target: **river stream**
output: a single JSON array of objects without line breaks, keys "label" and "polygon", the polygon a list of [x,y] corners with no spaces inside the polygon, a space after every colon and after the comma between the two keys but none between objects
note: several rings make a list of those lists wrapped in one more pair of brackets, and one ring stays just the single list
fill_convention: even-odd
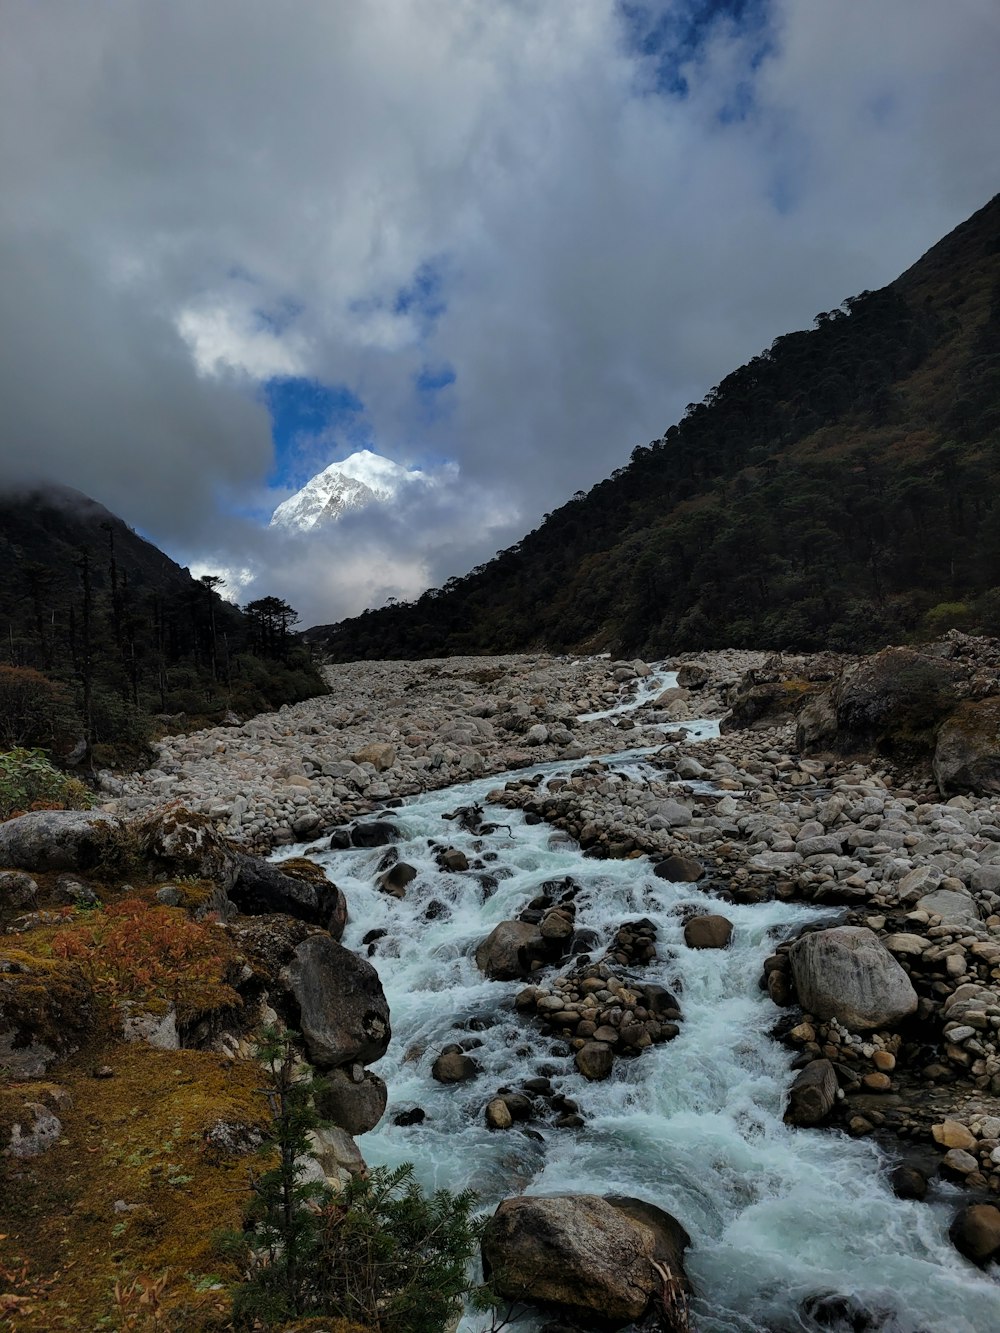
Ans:
[{"label": "river stream", "polygon": [[[389,1001],[394,1040],[375,1070],[389,1085],[389,1108],[378,1127],[358,1141],[369,1165],[412,1162],[424,1188],[475,1189],[485,1210],[509,1194],[562,1192],[615,1193],[643,1197],[676,1216],[692,1237],[686,1265],[695,1289],[691,1325],[701,1333],[781,1333],[785,1330],[879,1330],[883,1333],[989,1333],[1000,1328],[1000,1285],[959,1257],[946,1236],[958,1194],[940,1185],[932,1203],[898,1201],[887,1182],[889,1163],[875,1144],[836,1132],[788,1128],[782,1121],[793,1057],[767,1034],[781,1013],[758,986],[763,960],[787,934],[830,913],[782,902],[714,906],[697,887],[656,879],[647,860],[603,861],[585,858],[575,843],[545,824],[528,825],[520,811],[487,806],[487,817],[505,824],[489,836],[474,836],[443,816],[477,802],[512,775],[496,775],[408,800],[387,815],[400,828],[399,855],[419,870],[401,901],[375,890],[376,869],[386,849],[324,852],[313,846],[283,848],[280,857],[305,853],[318,860],[347,895],[351,918],[343,943],[365,955],[364,936],[382,929],[371,955]],[[679,1037],[631,1059],[618,1059],[609,1081],[588,1084],[556,1042],[514,1011],[513,999],[525,983],[486,981],[473,962],[475,949],[497,922],[517,916],[543,883],[569,876],[579,885],[576,925],[599,933],[598,957],[623,921],[646,916],[656,924],[658,960],[635,974],[678,993],[683,1014]],[[583,1129],[558,1129],[540,1122],[498,1133],[485,1128],[483,1108],[497,1090],[540,1075],[581,1106]],[[687,949],[679,910],[690,903],[722,911],[735,925],[727,951]],[[431,1064],[444,1045],[471,1040],[482,1071],[470,1084],[440,1085],[431,1078]],[[810,1314],[807,1304],[827,1296],[845,1298],[878,1317],[870,1324]],[[473,868],[454,874],[440,871],[430,844],[463,850]],[[628,712],[673,681],[662,672],[604,716]],[[609,760],[626,776],[642,776],[646,751],[631,750]],[[395,1126],[393,1115],[416,1106],[427,1112],[422,1124]],[[526,771],[564,776],[587,761],[576,760]],[[715,722],[687,723],[689,740],[717,733]],[[472,1314],[461,1324],[464,1333],[489,1326]],[[528,1316],[515,1327],[523,1333],[541,1326]]]}]

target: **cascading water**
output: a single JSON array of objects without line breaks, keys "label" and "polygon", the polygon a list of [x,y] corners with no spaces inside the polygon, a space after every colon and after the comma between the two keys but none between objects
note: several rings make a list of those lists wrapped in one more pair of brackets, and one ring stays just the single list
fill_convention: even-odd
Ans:
[{"label": "cascading water", "polygon": [[[726,952],[685,948],[680,908],[709,901],[697,888],[658,880],[645,860],[587,860],[573,841],[544,825],[528,825],[520,812],[490,806],[487,817],[505,823],[489,836],[472,835],[443,815],[481,801],[505,779],[495,776],[416,798],[388,814],[399,829],[399,854],[419,871],[400,901],[375,890],[374,881],[383,850],[325,852],[293,846],[280,855],[309,853],[347,893],[352,918],[343,943],[364,954],[367,932],[383,931],[371,951],[392,1011],[393,1042],[376,1069],[389,1086],[390,1106],[378,1128],[360,1140],[369,1164],[413,1162],[424,1188],[476,1189],[485,1210],[512,1193],[615,1193],[644,1197],[677,1217],[692,1235],[687,1267],[694,1286],[693,1326],[702,1333],[776,1333],[780,1330],[877,1328],[894,1333],[983,1333],[1000,1327],[1000,1286],[962,1260],[948,1241],[949,1203],[900,1202],[887,1185],[886,1161],[874,1143],[828,1132],[791,1129],[782,1123],[791,1056],[766,1034],[780,1013],[758,986],[762,962],[784,935],[824,913],[780,902],[723,907],[736,929]],[[578,884],[576,926],[597,931],[604,949],[621,922],[641,915],[656,923],[658,960],[637,974],[679,993],[683,1015],[679,1037],[629,1060],[619,1058],[609,1081],[588,1084],[552,1039],[514,1011],[513,999],[524,983],[486,981],[474,963],[475,948],[498,922],[514,917],[547,881],[569,876]],[[587,1123],[575,1131],[544,1125],[491,1133],[484,1124],[484,1105],[501,1086],[513,1089],[540,1075],[579,1105]],[[431,1064],[444,1045],[472,1041],[481,1073],[470,1083],[442,1086],[430,1077]],[[844,1298],[881,1317],[869,1325],[808,1314],[807,1302],[826,1296]],[[441,872],[430,844],[464,850],[473,869],[456,873]],[[419,1106],[427,1115],[421,1124],[395,1126],[394,1113]],[[644,752],[619,755],[621,772],[636,773]],[[580,766],[577,762],[532,769],[549,777]],[[662,675],[643,690],[640,703],[670,681]],[[469,1333],[484,1326],[481,1317],[468,1316],[461,1327]],[[540,1327],[528,1317],[517,1328]]]}]

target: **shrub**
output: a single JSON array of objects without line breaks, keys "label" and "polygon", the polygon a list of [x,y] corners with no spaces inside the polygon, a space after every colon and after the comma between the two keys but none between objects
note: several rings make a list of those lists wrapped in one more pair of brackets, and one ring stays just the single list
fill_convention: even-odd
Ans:
[{"label": "shrub", "polygon": [[52,949],[55,956],[75,962],[95,992],[111,1000],[172,1001],[180,1019],[228,1004],[239,1005],[239,997],[225,982],[229,961],[226,940],[210,921],[195,922],[178,909],[152,906],[132,897],[107,908],[95,921],[61,931],[53,937]]},{"label": "shrub", "polygon": [[248,1279],[234,1294],[234,1327],[242,1330],[283,1327],[288,1320],[308,1315],[334,1316],[382,1333],[441,1333],[471,1285],[467,1271],[482,1228],[472,1218],[474,1194],[440,1191],[426,1197],[415,1182],[411,1163],[397,1169],[375,1168],[363,1179],[353,1179],[338,1196],[325,1186],[304,1181],[311,1130],[321,1123],[313,1104],[314,1080],[300,1078],[290,1036],[270,1033],[264,1047],[271,1085],[267,1092],[273,1113],[273,1132],[261,1150],[277,1157],[276,1164],[253,1183],[254,1196],[243,1235],[221,1237],[221,1244],[242,1263]]},{"label": "shrub", "polygon": [[67,689],[34,669],[3,665],[0,669],[0,745],[6,748],[22,746],[51,748],[78,729],[78,722]]},{"label": "shrub", "polygon": [[90,807],[93,799],[88,789],[80,780],[68,776],[53,766],[41,750],[17,747],[0,754],[0,819],[7,819],[18,813],[34,809],[85,809]]}]

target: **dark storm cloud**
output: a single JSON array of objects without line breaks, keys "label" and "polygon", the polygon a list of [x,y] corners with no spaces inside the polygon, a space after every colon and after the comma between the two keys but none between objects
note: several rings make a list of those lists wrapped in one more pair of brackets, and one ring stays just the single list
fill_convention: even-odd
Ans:
[{"label": "dark storm cloud", "polygon": [[[1000,19],[991,0],[720,4],[679,0],[369,0],[361,5],[219,0],[11,3],[0,11],[0,239],[3,253],[0,469],[7,478],[50,476],[94,495],[181,558],[258,571],[252,589],[276,592],[324,620],[386,595],[407,595],[489,556],[660,433],[729,369],[846,296],[888,281],[998,188]],[[423,510],[363,514],[321,545],[281,542],[237,515],[277,503],[265,488],[272,461],[265,386],[294,376],[341,388],[358,399],[372,447],[411,465],[453,460],[460,469]],[[351,446],[333,430],[295,444],[319,465]]]}]

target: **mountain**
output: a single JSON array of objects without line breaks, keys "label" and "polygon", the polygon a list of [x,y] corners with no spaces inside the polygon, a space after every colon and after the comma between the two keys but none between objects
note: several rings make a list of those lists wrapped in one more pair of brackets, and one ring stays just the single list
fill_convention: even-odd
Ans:
[{"label": "mountain", "polygon": [[587,493],[579,492],[521,541],[477,569],[415,600],[307,632],[335,659],[507,651],[540,645],[556,650],[603,649],[652,655],[720,646],[861,650],[956,628],[1000,631],[1000,199],[998,195],[886,288],[848,298],[838,309],[819,313],[812,329],[788,333],[724,379],[660,438],[633,450],[630,460]]},{"label": "mountain", "polygon": [[361,450],[346,459],[332,464],[311,479],[304,487],[276,508],[270,521],[270,526],[292,531],[306,531],[338,521],[347,511],[364,509],[371,505],[391,502],[407,487],[428,481],[423,472],[406,468],[369,450]]},{"label": "mountain", "polygon": [[190,725],[208,725],[232,710],[247,715],[326,691],[317,669],[289,634],[295,613],[278,599],[264,598],[244,612],[220,598],[211,581],[198,580],[98,502],[68,487],[49,485],[0,494],[0,634],[0,729],[8,744],[53,745],[85,738],[99,763],[139,759],[155,713],[185,714]]}]

